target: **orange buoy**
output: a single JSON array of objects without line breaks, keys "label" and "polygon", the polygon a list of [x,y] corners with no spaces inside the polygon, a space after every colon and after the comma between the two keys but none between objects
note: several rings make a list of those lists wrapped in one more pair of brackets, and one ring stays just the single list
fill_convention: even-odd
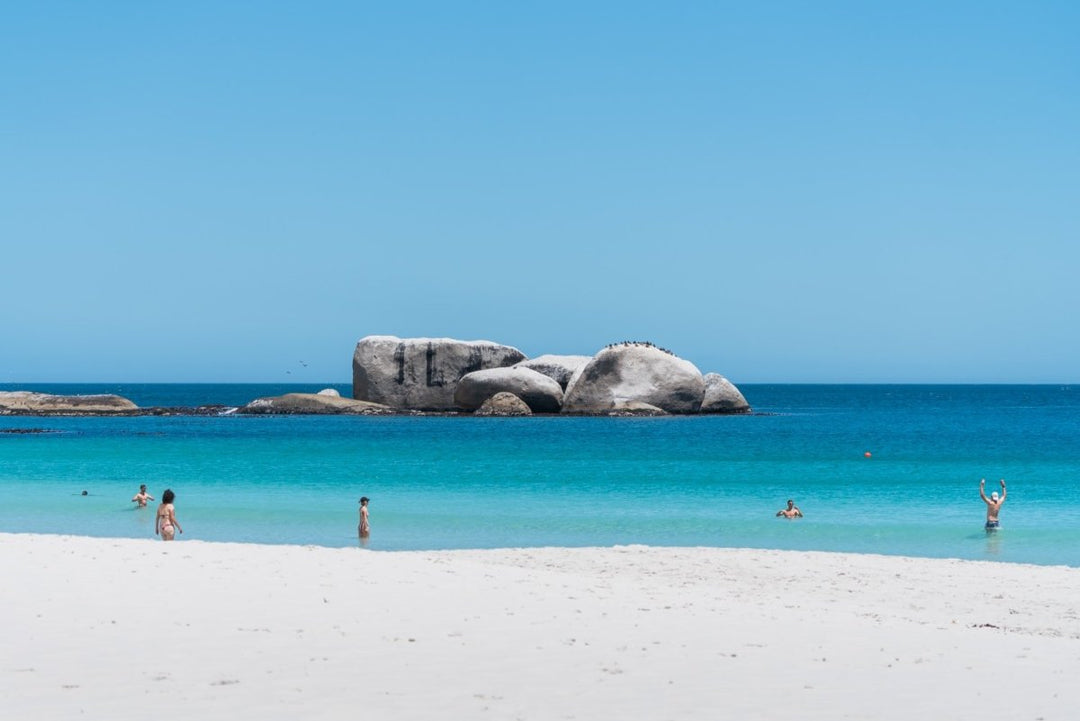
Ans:
[{"label": "orange buoy", "polygon": [[873,457],[872,456],[871,452],[868,451],[864,453],[864,457],[869,458]]}]

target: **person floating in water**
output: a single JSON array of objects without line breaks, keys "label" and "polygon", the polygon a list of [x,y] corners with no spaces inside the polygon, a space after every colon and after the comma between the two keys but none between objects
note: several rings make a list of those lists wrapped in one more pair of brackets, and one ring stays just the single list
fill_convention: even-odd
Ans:
[{"label": "person floating in water", "polygon": [[787,500],[787,507],[778,511],[776,514],[777,517],[784,517],[790,519],[803,517],[801,510],[797,507],[792,499]]},{"label": "person floating in water", "polygon": [[141,484],[138,492],[131,500],[136,503],[138,508],[142,508],[146,507],[148,501],[155,501],[154,497],[150,496],[147,491],[147,488],[145,484]]},{"label": "person floating in water", "polygon": [[369,498],[365,496],[360,499],[359,522],[358,532],[361,539],[367,539],[370,535],[370,527],[368,506]]},{"label": "person floating in water", "polygon": [[175,495],[171,489],[166,489],[163,493],[163,499],[157,510],[155,529],[155,533],[160,535],[163,541],[173,541],[176,530],[183,534],[181,526],[176,519],[173,503]]},{"label": "person floating in water", "polygon": [[981,498],[986,503],[987,509],[985,528],[988,532],[993,531],[1000,528],[999,514],[1002,506],[1006,499],[1006,484],[1003,478],[1000,480],[1001,492],[1000,498],[996,491],[991,494],[989,499],[985,493],[985,479],[981,479],[979,489]]}]

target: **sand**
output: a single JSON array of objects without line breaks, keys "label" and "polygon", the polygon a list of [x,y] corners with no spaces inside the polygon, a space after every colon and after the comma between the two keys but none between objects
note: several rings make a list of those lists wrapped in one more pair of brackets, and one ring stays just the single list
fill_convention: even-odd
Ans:
[{"label": "sand", "polygon": [[1080,669],[1080,569],[950,560],[732,549],[680,549],[637,547],[388,553],[371,550],[1,534],[0,700],[4,719],[345,719],[1073,719],[1080,714],[1076,678]]}]

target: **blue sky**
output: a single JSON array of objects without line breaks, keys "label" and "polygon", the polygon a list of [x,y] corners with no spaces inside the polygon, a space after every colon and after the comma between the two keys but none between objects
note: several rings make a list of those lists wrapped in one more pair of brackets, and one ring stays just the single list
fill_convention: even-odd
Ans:
[{"label": "blue sky", "polygon": [[378,3],[341,2],[23,3],[6,8],[0,32],[0,324],[0,384],[63,381],[349,381],[354,342],[367,334],[485,338],[517,346],[527,354],[594,352],[612,340],[649,340],[739,382],[1079,382],[1080,339],[1071,316],[1080,306],[1080,6],[1073,3],[984,2]]}]

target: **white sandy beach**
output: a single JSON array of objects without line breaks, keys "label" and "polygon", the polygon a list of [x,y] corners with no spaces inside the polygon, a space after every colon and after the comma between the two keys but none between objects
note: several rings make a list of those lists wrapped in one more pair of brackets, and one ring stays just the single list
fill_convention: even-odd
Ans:
[{"label": "white sandy beach", "polygon": [[1080,705],[1080,569],[823,553],[637,547],[395,553],[347,549],[0,534],[3,575],[0,644],[0,697],[6,719],[479,719],[1073,719]]}]

